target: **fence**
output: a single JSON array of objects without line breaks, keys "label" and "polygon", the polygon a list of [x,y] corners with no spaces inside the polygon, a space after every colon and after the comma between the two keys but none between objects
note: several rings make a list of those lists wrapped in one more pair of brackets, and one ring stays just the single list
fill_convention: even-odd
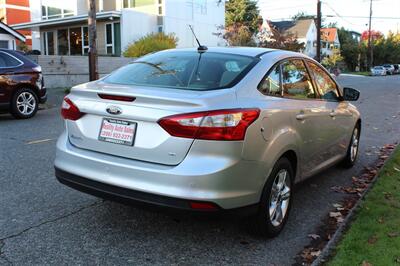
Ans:
[{"label": "fence", "polygon": [[[42,55],[31,55],[30,57],[41,66],[45,82],[45,86],[48,88],[63,87],[71,87],[75,85],[89,81],[89,77],[88,56],[68,56],[48,55],[50,56]],[[125,65],[132,61],[132,58],[116,57],[106,57],[100,56],[98,59],[98,66],[99,76],[101,77],[124,65]]]}]

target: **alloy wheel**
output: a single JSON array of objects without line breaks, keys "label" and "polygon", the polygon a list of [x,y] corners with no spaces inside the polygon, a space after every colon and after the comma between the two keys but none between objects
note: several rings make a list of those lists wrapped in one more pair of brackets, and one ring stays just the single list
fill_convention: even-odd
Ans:
[{"label": "alloy wheel", "polygon": [[34,111],[36,107],[36,100],[32,93],[28,92],[25,91],[18,95],[17,99],[16,100],[16,106],[19,112],[22,114],[27,116],[32,114]]},{"label": "alloy wheel", "polygon": [[269,206],[269,214],[272,225],[276,227],[280,225],[283,221],[288,211],[291,193],[291,183],[289,171],[285,169],[281,169],[277,174],[274,180],[271,191]]},{"label": "alloy wheel", "polygon": [[357,156],[359,145],[359,129],[356,127],[354,130],[351,142],[350,153],[350,158],[352,162],[354,162]]}]

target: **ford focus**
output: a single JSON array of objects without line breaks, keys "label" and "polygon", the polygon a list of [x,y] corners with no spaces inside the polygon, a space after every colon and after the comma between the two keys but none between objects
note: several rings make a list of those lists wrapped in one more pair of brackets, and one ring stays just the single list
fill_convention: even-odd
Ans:
[{"label": "ford focus", "polygon": [[351,88],[342,88],[319,63],[302,54],[292,52],[259,48],[226,48],[190,49],[178,49],[162,51],[142,57],[99,80],[74,87],[62,102],[61,113],[65,121],[65,129],[58,141],[55,168],[56,177],[62,183],[75,189],[101,197],[149,206],[154,205],[182,210],[207,213],[245,211],[250,216],[256,230],[262,235],[275,236],[282,230],[288,218],[295,184],[338,163],[350,168],[355,164],[358,152],[361,127],[360,112],[349,102],[358,100],[359,92]]}]

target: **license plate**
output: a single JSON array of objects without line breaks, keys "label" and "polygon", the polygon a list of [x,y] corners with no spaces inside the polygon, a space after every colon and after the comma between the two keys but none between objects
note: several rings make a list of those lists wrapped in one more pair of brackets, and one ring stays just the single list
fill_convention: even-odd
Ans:
[{"label": "license plate", "polygon": [[136,129],[137,123],[133,122],[118,120],[114,119],[104,118],[101,126],[100,133],[98,139],[101,141],[131,146],[133,145]]}]

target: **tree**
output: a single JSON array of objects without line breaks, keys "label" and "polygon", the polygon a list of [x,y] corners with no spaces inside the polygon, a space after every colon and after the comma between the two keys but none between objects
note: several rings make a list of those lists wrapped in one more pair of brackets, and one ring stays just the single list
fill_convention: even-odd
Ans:
[{"label": "tree", "polygon": [[178,39],[175,35],[171,34],[166,35],[165,33],[151,33],[141,38],[133,43],[128,45],[127,49],[123,53],[125,57],[139,57],[145,55],[149,53],[163,50],[168,49],[176,48]]},{"label": "tree", "polygon": [[[361,53],[362,51],[361,47],[357,40],[354,39],[351,32],[347,30],[342,27],[342,28],[338,29],[338,37],[341,45],[340,48],[340,53],[349,70],[354,71],[359,64],[359,60],[363,54]],[[361,61],[365,63],[365,60]]]},{"label": "tree", "polygon": [[306,19],[316,19],[316,16],[314,15],[309,15],[303,11],[299,11],[299,12],[290,18],[294,21]]},{"label": "tree", "polygon": [[259,10],[257,6],[257,1],[253,0],[231,0],[226,2],[225,7],[225,31],[222,35],[224,39],[228,40],[229,45],[238,46],[255,45],[253,38],[258,31],[260,23],[262,20]]},{"label": "tree", "polygon": [[332,55],[326,57],[322,60],[321,64],[328,68],[332,68],[337,66],[337,64],[343,60],[343,58],[340,53],[339,49],[333,49],[333,51]]}]

